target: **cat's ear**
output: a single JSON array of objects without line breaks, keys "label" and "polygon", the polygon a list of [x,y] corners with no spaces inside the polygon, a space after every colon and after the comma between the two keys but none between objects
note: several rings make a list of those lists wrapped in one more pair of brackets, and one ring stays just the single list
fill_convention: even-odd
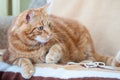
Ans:
[{"label": "cat's ear", "polygon": [[31,10],[30,10],[26,13],[25,18],[25,22],[28,23],[31,21],[34,14],[35,13]]},{"label": "cat's ear", "polygon": [[48,3],[43,6],[41,8],[43,11],[49,14],[50,13],[51,3]]}]

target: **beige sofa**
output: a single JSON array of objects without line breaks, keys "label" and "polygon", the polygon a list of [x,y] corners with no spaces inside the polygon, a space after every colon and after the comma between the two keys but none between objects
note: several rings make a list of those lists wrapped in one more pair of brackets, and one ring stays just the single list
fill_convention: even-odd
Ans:
[{"label": "beige sofa", "polygon": [[3,49],[7,47],[7,32],[8,28],[11,24],[12,21],[14,17],[12,16],[0,16],[0,49]]},{"label": "beige sofa", "polygon": [[[98,52],[102,54],[115,55],[120,49],[120,36],[119,38],[120,30],[120,15],[119,17],[120,11],[120,4],[119,6],[120,0],[53,0],[55,1],[53,5],[52,12],[52,14],[55,14],[61,16],[79,20],[82,24],[83,24],[88,28],[90,32],[92,37],[95,44],[95,47]],[[108,66],[91,68],[87,68],[82,65],[78,64],[74,65],[64,65],[46,64],[38,64],[36,69],[35,75],[38,73],[36,78],[36,76],[33,76],[30,80],[42,79],[48,80],[59,80],[69,78],[66,80],[81,80],[85,79],[90,80],[119,80],[120,78],[120,70],[116,70],[113,67],[110,69]],[[0,79],[3,80],[8,80],[6,79],[15,80],[26,80],[22,78],[21,79],[20,71],[19,67],[6,65],[5,63],[0,62],[0,74],[1,74]],[[7,39],[6,34],[7,36],[7,30],[10,25],[12,20],[13,20],[13,17],[7,16],[9,17],[0,17],[0,48],[6,48],[7,44]],[[76,73],[78,74],[77,78],[73,76],[73,73],[76,77]],[[46,76],[47,72],[50,75]],[[15,72],[17,69],[18,73]],[[68,72],[66,75],[65,72]],[[1,68],[2,66],[3,68],[2,70]],[[63,76],[65,77],[61,77],[61,75]],[[57,79],[56,78],[56,76],[58,76]],[[114,69],[114,70],[111,70],[112,69]],[[10,68],[10,72],[9,70]],[[96,74],[95,72],[96,70]],[[81,75],[82,73],[82,77]]]}]

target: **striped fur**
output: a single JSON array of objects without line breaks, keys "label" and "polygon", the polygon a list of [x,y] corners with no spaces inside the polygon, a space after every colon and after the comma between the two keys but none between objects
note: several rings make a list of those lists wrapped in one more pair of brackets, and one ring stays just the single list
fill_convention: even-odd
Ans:
[{"label": "striped fur", "polygon": [[[106,64],[116,66],[120,66],[120,59],[116,59],[116,58],[120,58],[120,56],[118,56],[115,58],[103,55],[97,54],[94,48],[94,46],[90,35],[88,30],[81,24],[76,21],[59,17],[52,15],[47,15],[46,10],[46,6],[44,6],[44,7],[36,9],[27,10],[20,14],[18,16],[13,23],[9,30],[8,35],[8,45],[9,45],[3,56],[3,60],[8,63],[13,64],[20,66],[23,70],[23,77],[27,79],[31,77],[34,72],[33,64],[38,63],[58,63],[65,64],[68,62],[72,61],[76,62],[80,62],[84,60],[88,60],[99,61],[105,62]],[[37,35],[37,39],[36,37]]]}]

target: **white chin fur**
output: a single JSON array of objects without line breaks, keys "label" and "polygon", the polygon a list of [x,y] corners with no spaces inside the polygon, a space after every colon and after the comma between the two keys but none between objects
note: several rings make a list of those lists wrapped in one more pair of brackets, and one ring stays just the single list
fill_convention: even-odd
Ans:
[{"label": "white chin fur", "polygon": [[41,36],[36,36],[35,39],[37,41],[44,44],[45,43],[49,40],[46,40],[40,37]]}]

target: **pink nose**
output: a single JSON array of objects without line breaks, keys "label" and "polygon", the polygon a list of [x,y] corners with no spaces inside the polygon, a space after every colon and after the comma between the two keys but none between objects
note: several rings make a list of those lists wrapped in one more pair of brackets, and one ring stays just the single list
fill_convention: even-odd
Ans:
[{"label": "pink nose", "polygon": [[49,36],[52,36],[52,33],[49,33]]}]

